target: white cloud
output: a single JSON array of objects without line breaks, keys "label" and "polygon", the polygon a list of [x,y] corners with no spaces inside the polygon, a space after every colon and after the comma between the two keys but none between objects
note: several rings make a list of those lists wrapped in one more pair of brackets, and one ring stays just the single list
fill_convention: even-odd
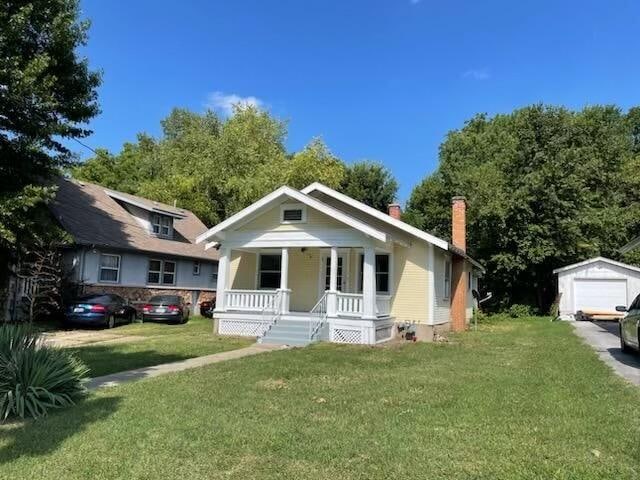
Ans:
[{"label": "white cloud", "polygon": [[470,78],[474,80],[486,80],[490,78],[491,74],[487,68],[482,68],[478,69],[470,69],[463,73],[463,78]]},{"label": "white cloud", "polygon": [[234,105],[237,105],[241,107],[252,106],[252,107],[261,108],[264,104],[261,100],[256,97],[252,96],[243,97],[236,94],[226,94],[220,91],[216,91],[209,94],[207,97],[206,107],[223,113],[226,115],[232,115]]}]

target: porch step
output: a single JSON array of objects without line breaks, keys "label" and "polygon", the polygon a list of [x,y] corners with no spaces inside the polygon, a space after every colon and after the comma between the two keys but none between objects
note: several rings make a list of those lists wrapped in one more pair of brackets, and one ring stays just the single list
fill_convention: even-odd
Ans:
[{"label": "porch step", "polygon": [[304,346],[309,344],[309,323],[305,321],[289,320],[279,319],[272,327],[260,340],[260,343],[269,344],[282,344],[298,346]]}]

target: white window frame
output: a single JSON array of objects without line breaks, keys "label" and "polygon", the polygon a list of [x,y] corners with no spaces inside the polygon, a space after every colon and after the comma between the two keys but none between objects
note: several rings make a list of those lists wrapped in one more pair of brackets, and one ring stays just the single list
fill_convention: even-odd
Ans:
[{"label": "white window frame", "polygon": [[451,259],[447,258],[444,261],[443,290],[443,299],[451,299],[451,290],[452,284],[451,280],[452,274],[452,264]]},{"label": "white window frame", "polygon": [[[120,279],[121,255],[116,254],[104,253],[100,253],[99,259],[98,270],[98,279],[99,283],[104,283],[115,284],[119,283]],[[102,257],[116,257],[118,260],[117,264],[117,268],[110,267],[106,267],[102,265]],[[116,280],[102,280],[102,270],[107,270],[116,271]]]},{"label": "white window frame", "polygon": [[[172,217],[165,215],[154,213],[151,217],[151,230],[153,234],[162,237],[173,237],[173,221]],[[166,228],[166,233],[162,230]]]},{"label": "white window frame", "polygon": [[194,260],[193,263],[193,267],[192,274],[195,276],[199,276],[201,271],[201,262],[196,260]]},{"label": "white window frame", "polygon": [[[307,223],[307,209],[306,205],[299,203],[291,204],[290,202],[286,204],[282,204],[280,208],[280,224],[292,224]],[[301,220],[284,220],[284,213],[288,210],[301,210]]]},{"label": "white window frame", "polygon": [[[170,260],[164,260],[156,258],[148,258],[147,275],[147,285],[161,285],[174,286],[176,285],[177,267],[177,262]],[[150,263],[155,261],[156,262],[160,262],[160,270],[150,270]],[[173,272],[165,272],[165,263],[171,263],[175,266]],[[149,279],[149,273],[158,273],[158,282],[151,282]],[[168,283],[164,282],[164,275],[166,274],[173,275],[173,283]]]}]

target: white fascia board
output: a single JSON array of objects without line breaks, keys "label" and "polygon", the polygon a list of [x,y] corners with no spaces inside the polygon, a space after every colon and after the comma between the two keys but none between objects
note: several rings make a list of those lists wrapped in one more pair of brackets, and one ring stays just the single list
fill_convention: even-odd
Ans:
[{"label": "white fascia board", "polygon": [[127,197],[116,192],[111,190],[105,189],[104,192],[110,197],[121,201],[138,207],[146,211],[158,213],[180,219],[186,218],[187,214],[182,214],[166,210],[160,207],[150,206],[146,204]]},{"label": "white fascia board", "polygon": [[286,196],[317,210],[361,232],[370,237],[383,242],[387,242],[387,237],[386,233],[378,230],[314,198],[286,186],[283,186],[215,226],[202,234],[196,238],[196,243],[200,243],[210,238],[231,227],[254,214],[258,213],[263,209],[283,196]]},{"label": "white fascia board", "polygon": [[321,192],[368,214],[392,226],[430,243],[444,250],[448,250],[448,242],[435,236],[423,231],[404,222],[396,219],[388,215],[332,189],[320,183],[316,182],[302,189],[301,192],[307,195],[316,190]]},{"label": "white fascia board", "polygon": [[605,263],[633,271],[640,272],[640,267],[638,267],[626,264],[603,257],[595,257],[590,259],[553,270],[553,273],[556,274],[577,268],[588,265],[594,263],[601,262]]}]

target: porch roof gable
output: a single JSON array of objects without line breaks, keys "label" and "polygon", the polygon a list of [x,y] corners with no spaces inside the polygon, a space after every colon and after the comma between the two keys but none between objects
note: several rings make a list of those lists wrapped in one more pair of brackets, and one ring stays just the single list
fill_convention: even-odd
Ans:
[{"label": "porch roof gable", "polygon": [[[373,227],[347,214],[304,193],[284,185],[261,199],[208,230],[196,238],[196,243],[200,243],[220,236],[224,231],[244,222],[248,219],[257,216],[271,208],[277,201],[284,197],[288,197],[323,213],[346,225],[359,231],[368,236],[384,243],[392,239],[386,233]],[[208,249],[216,243],[211,241],[206,246]]]},{"label": "porch roof gable", "polygon": [[440,248],[449,251],[466,259],[475,267],[482,272],[485,272],[484,266],[469,256],[463,251],[458,249],[445,240],[419,229],[369,206],[318,182],[315,182],[300,191],[309,196],[312,192],[317,191],[329,197],[331,197],[380,221]]},{"label": "porch roof gable", "polygon": [[394,218],[346,195],[336,191],[318,182],[316,182],[300,190],[305,194],[309,195],[314,191],[318,191],[336,199],[369,215],[411,235],[417,237],[434,245],[444,250],[448,250],[448,242],[433,235],[423,231],[404,222]]}]

